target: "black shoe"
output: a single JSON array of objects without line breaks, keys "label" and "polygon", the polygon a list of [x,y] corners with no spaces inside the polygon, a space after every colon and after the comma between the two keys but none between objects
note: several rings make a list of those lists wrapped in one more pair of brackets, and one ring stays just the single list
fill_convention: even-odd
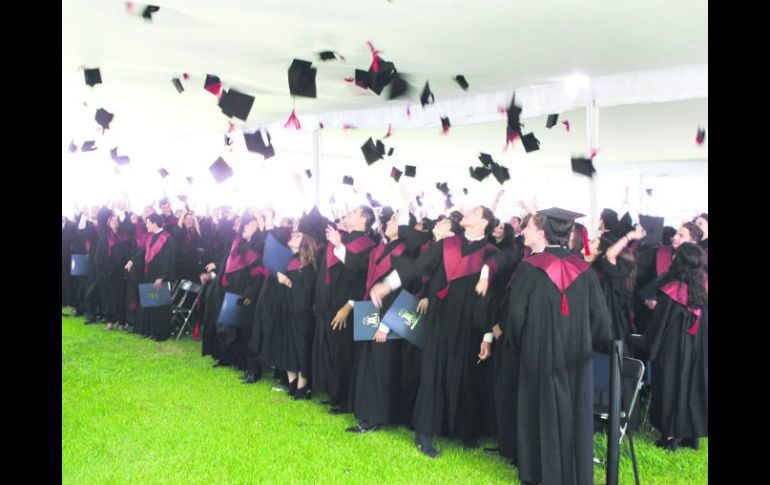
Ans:
[{"label": "black shoe", "polygon": [[323,405],[337,406],[337,403],[331,399],[326,399],[319,402]]},{"label": "black shoe", "polygon": [[416,432],[415,435],[415,443],[417,447],[418,451],[432,458],[436,458],[442,453],[433,447],[432,442],[432,436]]},{"label": "black shoe", "polygon": [[679,445],[679,446],[684,447],[690,448],[695,450],[699,450],[700,448],[699,442],[699,438],[685,438],[680,440]]},{"label": "black shoe", "polygon": [[467,450],[472,449],[476,449],[480,447],[478,440],[474,438],[470,438],[472,439],[467,439],[463,440],[463,448]]},{"label": "black shoe", "polygon": [[289,382],[288,390],[288,394],[291,398],[292,397],[296,394],[298,382],[298,379],[293,380],[290,384]]},{"label": "black shoe", "polygon": [[671,451],[676,451],[679,444],[677,439],[673,438],[662,438],[655,442],[655,446],[664,449]]},{"label": "black shoe", "polygon": [[432,446],[428,448],[424,447],[423,446],[418,444],[417,447],[418,451],[419,451],[429,457],[434,459],[440,456],[441,452],[438,450],[432,447]]},{"label": "black shoe", "polygon": [[375,424],[366,424],[361,422],[357,425],[346,429],[346,432],[349,432],[359,434],[371,432],[376,430],[380,427]]},{"label": "black shoe", "polygon": [[350,413],[350,410],[345,406],[338,406],[331,408],[328,413],[335,415],[346,414]]},{"label": "black shoe", "polygon": [[253,373],[248,373],[246,377],[243,381],[244,384],[251,384],[255,383],[260,380],[260,377]]},{"label": "black shoe", "polygon": [[293,400],[310,400],[311,398],[311,392],[309,388],[310,387],[304,386],[306,387],[298,388],[293,396]]},{"label": "black shoe", "polygon": [[485,447],[484,450],[485,452],[494,453],[499,453],[500,449],[499,447]]}]

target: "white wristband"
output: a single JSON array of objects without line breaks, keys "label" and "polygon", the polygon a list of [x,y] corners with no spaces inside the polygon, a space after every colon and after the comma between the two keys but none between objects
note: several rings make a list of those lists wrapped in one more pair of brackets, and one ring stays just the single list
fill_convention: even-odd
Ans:
[{"label": "white wristband", "polygon": [[492,343],[493,341],[493,333],[489,332],[487,333],[485,333],[483,337],[483,342]]}]

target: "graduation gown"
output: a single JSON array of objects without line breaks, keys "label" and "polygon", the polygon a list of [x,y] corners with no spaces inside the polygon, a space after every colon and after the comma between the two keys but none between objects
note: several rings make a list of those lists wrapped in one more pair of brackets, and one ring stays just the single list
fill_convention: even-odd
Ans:
[{"label": "graduation gown", "polygon": [[652,364],[652,385],[651,422],[663,435],[678,438],[695,438],[708,436],[708,308],[692,309],[687,306],[687,285],[676,282],[670,282],[662,287],[648,332],[648,342]]},{"label": "graduation gown", "polygon": [[290,262],[286,274],[293,284],[290,290],[290,313],[286,338],[287,354],[286,370],[293,372],[301,372],[304,377],[309,379],[312,374],[311,366],[312,352],[312,345],[315,321],[315,315],[313,310],[314,294],[317,272],[311,264],[301,265],[299,256],[295,255]]},{"label": "graduation gown", "polygon": [[84,303],[85,310],[93,317],[101,314],[99,284],[102,275],[95,263],[96,259],[96,253],[98,245],[100,232],[103,232],[99,226],[88,221],[85,228],[78,231],[85,244],[85,251],[89,255],[90,269],[89,273],[81,283],[82,299]]},{"label": "graduation gown", "polygon": [[[397,270],[403,285],[419,279],[425,274],[431,274],[428,310],[425,323],[425,339],[422,355],[420,382],[412,417],[412,423],[418,432],[432,436],[445,430],[449,436],[467,440],[477,438],[481,424],[485,419],[477,396],[483,377],[480,367],[488,362],[476,364],[483,333],[490,332],[493,324],[489,308],[492,292],[483,297],[474,292],[484,262],[490,265],[490,277],[494,277],[494,265],[489,258],[499,250],[485,239],[470,242],[462,236],[454,236],[438,242],[419,257],[415,263],[405,270]],[[454,277],[447,277],[448,269]]]},{"label": "graduation gown", "polygon": [[184,228],[180,230],[179,245],[179,251],[177,261],[177,277],[197,283],[200,275],[204,270],[205,263],[208,259],[201,236],[194,230],[190,230]]},{"label": "graduation gown", "polygon": [[339,261],[333,253],[334,246],[328,243],[321,256],[315,289],[316,323],[313,342],[312,363],[313,391],[327,393],[332,403],[342,406],[347,406],[350,384],[354,362],[353,323],[353,311],[349,315],[344,329],[332,330],[331,323],[337,312],[350,300],[361,300],[364,295],[369,255],[375,244],[365,233],[358,231],[346,232],[340,231],[346,249],[345,262]]},{"label": "graduation gown", "polygon": [[71,257],[76,248],[77,238],[77,226],[67,219],[62,227],[61,256],[61,307],[71,306],[75,306],[76,297],[73,293],[73,278],[70,274],[71,268]]},{"label": "graduation gown", "polygon": [[[597,275],[582,259],[569,253],[566,248],[546,248],[544,252],[528,257],[519,264],[513,277],[508,300],[504,337],[510,340],[520,354],[517,392],[516,449],[520,480],[552,485],[593,484],[593,387],[592,342],[610,340],[610,317]],[[564,276],[560,289],[549,276]],[[549,274],[540,266],[549,268]]]},{"label": "graduation gown", "polygon": [[[628,280],[634,268],[634,264],[618,255],[615,266],[607,260],[606,256],[602,256],[593,263],[593,267],[599,277],[600,284],[605,297],[612,324],[611,328],[613,340],[624,340],[632,331],[630,315],[631,307],[631,294],[628,284]],[[608,349],[602,349],[606,354]]]},{"label": "graduation gown", "polygon": [[646,334],[653,313],[644,303],[646,298],[656,298],[657,292],[649,285],[656,286],[661,283],[671,265],[673,250],[672,246],[658,245],[640,248],[637,257],[637,280],[635,285],[634,312],[634,325],[639,334]]},{"label": "graduation gown", "polygon": [[[164,236],[165,231],[160,231],[149,238],[150,255],[148,255],[148,245],[139,248],[132,259],[133,263],[132,270],[137,269],[136,274],[140,283],[152,283],[157,279],[162,279],[164,284],[170,283],[174,278],[175,257],[176,253],[175,243],[172,236]],[[135,332],[150,336],[159,341],[168,339],[171,333],[171,305],[159,307],[138,308],[136,317]],[[162,237],[166,241],[159,241]]]},{"label": "graduation gown", "polygon": [[126,295],[127,281],[124,267],[136,250],[133,237],[119,229],[118,233],[114,233],[109,228],[101,237],[97,248],[96,265],[101,274],[99,289],[102,312],[108,322],[117,323],[126,323]]}]

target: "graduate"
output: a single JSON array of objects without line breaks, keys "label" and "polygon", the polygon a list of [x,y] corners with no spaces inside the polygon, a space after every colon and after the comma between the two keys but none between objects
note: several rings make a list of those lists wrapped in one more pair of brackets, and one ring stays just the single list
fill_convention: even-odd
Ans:
[{"label": "graduate", "polygon": [[610,337],[610,318],[597,275],[579,256],[571,254],[567,248],[574,219],[583,215],[561,209],[553,208],[540,211],[530,218],[524,231],[525,243],[533,253],[519,264],[513,277],[509,293],[506,320],[502,336],[520,357],[517,386],[516,433],[516,458],[520,479],[525,483],[540,483],[550,485],[593,484],[593,376],[592,355],[594,342],[607,342]]},{"label": "graduate", "polygon": [[193,213],[187,212],[179,222],[180,226],[178,229],[179,235],[178,241],[177,274],[178,278],[194,282],[197,282],[205,264],[208,260],[208,256],[204,248],[204,242],[201,233],[198,221]]},{"label": "graduate", "polygon": [[95,266],[101,274],[101,278],[99,288],[102,311],[107,321],[105,329],[109,330],[126,324],[126,294],[127,282],[124,267],[136,251],[134,240],[126,225],[121,226],[117,214],[109,217],[107,230],[101,234],[96,254]]}]

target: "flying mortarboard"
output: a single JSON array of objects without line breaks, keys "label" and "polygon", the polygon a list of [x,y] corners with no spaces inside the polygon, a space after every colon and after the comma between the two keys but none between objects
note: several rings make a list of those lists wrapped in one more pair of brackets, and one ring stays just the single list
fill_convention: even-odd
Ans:
[{"label": "flying mortarboard", "polygon": [[249,113],[254,103],[254,97],[231,88],[227,91],[225,91],[218,104],[224,114],[229,117],[235,117],[244,121],[246,121]]},{"label": "flying mortarboard", "polygon": [[232,169],[225,161],[222,157],[218,157],[218,159],[208,168],[214,178],[217,184],[219,184],[231,177],[232,177],[233,173]]},{"label": "flying mortarboard", "polygon": [[558,114],[549,114],[548,117],[546,127],[547,128],[549,129],[556,125],[558,121]]},{"label": "flying mortarboard", "polygon": [[316,98],[316,77],[317,69],[312,67],[312,62],[298,59],[295,58],[288,70],[288,77],[290,93],[295,96],[300,96]]},{"label": "flying mortarboard", "polygon": [[96,112],[95,119],[98,124],[104,129],[109,129],[109,126],[115,115],[108,112],[102,108],[99,108]]},{"label": "flying mortarboard", "polygon": [[86,84],[93,87],[94,85],[103,83],[102,82],[99,68],[95,68],[91,69],[84,69],[85,76],[85,80]]},{"label": "flying mortarboard", "polygon": [[454,79],[460,86],[463,90],[467,91],[469,87],[469,85],[467,81],[463,75],[457,75]]},{"label": "flying mortarboard", "polygon": [[572,171],[592,178],[596,170],[593,165],[593,162],[591,158],[579,157],[572,157],[571,161]]},{"label": "flying mortarboard", "polygon": [[429,83],[427,81],[421,95],[420,100],[423,107],[428,104],[432,104],[435,102],[435,98],[429,87]]}]

